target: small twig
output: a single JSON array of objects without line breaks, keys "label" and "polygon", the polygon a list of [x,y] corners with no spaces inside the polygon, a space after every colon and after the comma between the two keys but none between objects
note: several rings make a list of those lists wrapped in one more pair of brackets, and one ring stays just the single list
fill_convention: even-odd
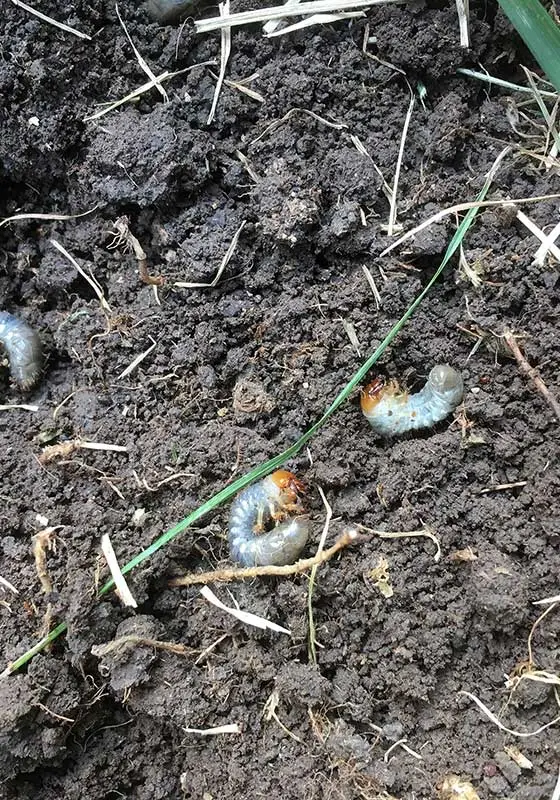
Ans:
[{"label": "small twig", "polygon": [[535,367],[532,367],[522,353],[513,334],[510,330],[506,329],[503,334],[503,338],[511,351],[521,371],[530,378],[537,390],[544,398],[554,412],[560,422],[560,404],[551,393],[546,385],[540,377]]},{"label": "small twig", "polygon": [[131,634],[123,636],[101,645],[96,645],[91,648],[92,655],[101,658],[115,651],[123,651],[136,646],[141,646],[150,647],[183,656],[192,656],[193,652],[192,648],[188,648],[182,644],[157,640],[136,635]]},{"label": "small twig", "polygon": [[293,565],[279,566],[263,566],[244,568],[226,568],[203,573],[195,573],[172,579],[167,584],[172,587],[186,586],[200,583],[207,584],[216,581],[226,581],[245,580],[263,576],[285,576],[304,572],[328,560],[341,550],[346,547],[357,542],[360,536],[354,531],[345,531],[331,547],[310,558],[300,560]]}]

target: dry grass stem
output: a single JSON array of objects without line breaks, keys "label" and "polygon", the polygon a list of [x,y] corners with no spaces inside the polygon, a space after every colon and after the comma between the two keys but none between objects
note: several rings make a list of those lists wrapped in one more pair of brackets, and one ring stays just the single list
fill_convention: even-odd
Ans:
[{"label": "dry grass stem", "polygon": [[150,336],[149,337],[152,341],[152,345],[146,350],[135,358],[117,377],[118,381],[131,374],[148,355],[154,350],[157,345],[156,341]]},{"label": "dry grass stem", "polygon": [[[271,20],[263,25],[263,32],[266,34],[271,34],[276,30],[283,20],[281,19],[277,19],[275,20]],[[287,1],[283,4],[288,7],[293,7],[298,5],[302,0],[285,0]]]},{"label": "dry grass stem", "polygon": [[391,195],[387,233],[388,236],[393,236],[395,231],[397,216],[397,206],[398,186],[404,154],[406,139],[415,103],[415,98],[411,91],[410,100],[402,131],[397,161]]},{"label": "dry grass stem", "polygon": [[327,126],[333,129],[338,130],[346,129],[348,126],[344,123],[333,122],[322,117],[314,112],[304,108],[294,107],[287,112],[284,116],[268,125],[262,133],[250,142],[250,145],[254,145],[290,119],[300,113],[306,115]]},{"label": "dry grass stem", "polygon": [[533,763],[525,756],[521,752],[518,748],[512,745],[504,746],[504,752],[522,769],[529,770],[533,769]]},{"label": "dry grass stem", "polygon": [[255,183],[259,182],[260,178],[245,155],[240,151],[236,149],[235,154],[236,156],[243,166],[247,173]]},{"label": "dry grass stem", "polygon": [[42,451],[38,458],[39,463],[43,465],[49,463],[58,458],[65,458],[77,451],[81,449],[114,452],[128,452],[128,447],[105,443],[93,442],[77,439],[45,447]]},{"label": "dry grass stem", "polygon": [[[529,94],[533,94],[532,88],[512,83],[499,78],[494,77],[487,73],[481,73],[465,68],[458,68],[457,72],[466,76],[494,85],[513,91]],[[558,96],[557,92],[539,90],[540,96],[556,100]]]},{"label": "dry grass stem", "polygon": [[388,763],[390,754],[395,748],[400,747],[413,757],[418,760],[423,760],[423,758],[420,754],[408,747],[406,743],[408,739],[402,739],[395,742],[385,751],[383,759],[385,763]]},{"label": "dry grass stem", "polygon": [[547,236],[530,218],[525,215],[522,211],[518,210],[516,216],[519,221],[541,242],[541,245],[535,254],[534,263],[538,263],[536,258],[542,258],[543,248],[546,248],[545,253],[549,252],[560,262],[560,250],[554,243],[554,241],[550,241],[550,236]]},{"label": "dry grass stem", "polygon": [[393,191],[391,187],[385,179],[383,174],[357,135],[353,134],[349,134],[351,140],[358,152],[367,158],[371,163],[373,167],[381,179],[382,183],[382,190],[391,205]]},{"label": "dry grass stem", "polygon": [[310,558],[303,559],[291,565],[281,566],[266,566],[243,568],[226,568],[203,573],[194,573],[172,579],[167,584],[172,587],[178,587],[196,584],[206,584],[218,581],[229,582],[239,580],[246,580],[266,576],[286,576],[306,572],[317,564],[321,564],[331,558],[344,548],[358,541],[358,533],[354,531],[345,531],[331,547]]},{"label": "dry grass stem", "polygon": [[44,712],[56,719],[69,723],[74,724],[76,720],[56,713],[52,711],[46,706],[42,702],[37,701],[33,704]]},{"label": "dry grass stem", "polygon": [[116,452],[124,453],[128,452],[128,448],[126,446],[122,446],[113,444],[97,442],[92,442],[84,440],[78,440],[81,449],[85,449],[101,451]]},{"label": "dry grass stem", "polygon": [[6,411],[16,409],[24,410],[32,412],[36,412],[39,410],[39,406],[35,405],[21,404],[0,404],[0,411]]},{"label": "dry grass stem", "polygon": [[[260,103],[264,103],[265,99],[263,95],[247,86],[246,84],[258,77],[258,73],[255,73],[242,81],[236,81],[229,79],[224,79],[224,84],[231,88],[236,90],[244,94],[254,100]],[[219,78],[211,70],[210,73],[215,80]],[[236,155],[239,153],[236,150]]]},{"label": "dry grass stem", "polygon": [[19,593],[15,586],[6,579],[1,576],[0,577],[0,587],[3,587],[16,595],[20,594]]},{"label": "dry grass stem", "polygon": [[24,213],[18,214],[5,218],[0,221],[0,227],[11,222],[20,221],[36,220],[53,221],[65,221],[79,218],[90,214],[97,210],[99,206],[95,205],[91,210],[74,215],[53,214],[47,213]]},{"label": "dry grass stem", "polygon": [[156,649],[187,657],[193,655],[193,650],[181,644],[152,639],[132,634],[123,636],[101,645],[93,645],[90,652],[96,657],[101,658],[115,651],[124,651],[132,648],[138,646],[150,647]]},{"label": "dry grass stem", "polygon": [[[312,600],[315,581],[318,569],[321,562],[320,561],[312,566],[310,575],[308,581],[307,602],[309,635],[308,633],[308,653],[312,663],[317,663],[316,652],[316,633],[314,621]],[[332,509],[326,498],[322,488],[318,486],[318,490],[325,509],[325,520],[321,536],[315,556],[316,559],[320,559],[325,552],[324,548],[328,534],[332,517]]]},{"label": "dry grass stem", "polygon": [[[221,43],[220,66],[220,70],[214,93],[211,109],[207,121],[207,126],[213,122],[221,90],[225,77],[225,73],[231,50],[231,28],[227,26],[221,29]],[[219,4],[219,12],[221,17],[229,16],[230,6],[229,0],[226,0]]]},{"label": "dry grass stem", "polygon": [[436,536],[427,526],[422,529],[408,532],[390,532],[373,529],[368,528],[362,525],[356,525],[357,529],[361,532],[365,532],[379,537],[380,538],[391,539],[425,537],[431,539],[434,543],[436,547],[436,552],[434,556],[434,560],[437,564],[441,557],[441,550],[438,538]]},{"label": "dry grass stem", "polygon": [[381,306],[381,296],[377,287],[374,279],[370,271],[366,265],[362,265],[362,270],[370,288],[374,297],[375,302],[377,311]]},{"label": "dry grass stem", "polygon": [[151,69],[134,44],[125,24],[120,14],[118,3],[115,3],[115,12],[129,42],[141,68],[159,91],[166,103],[169,102],[169,98],[165,90],[157,81],[156,77]]},{"label": "dry grass stem", "polygon": [[266,34],[266,38],[278,37],[287,34],[309,27],[316,25],[334,23],[338,21],[355,18],[364,18],[366,13],[359,11],[345,12],[327,14],[319,14],[308,17],[298,22],[276,31]]},{"label": "dry grass stem", "polygon": [[361,352],[359,340],[355,329],[354,325],[346,320],[341,318],[342,325],[349,340],[351,345],[359,358],[361,358]]},{"label": "dry grass stem", "polygon": [[558,775],[557,782],[556,782],[551,799],[552,800],[560,800],[560,768],[559,766]]},{"label": "dry grass stem", "polygon": [[196,666],[223,641],[231,635],[228,633],[224,633],[220,637],[207,647],[200,653],[194,662]]},{"label": "dry grass stem", "polygon": [[469,31],[469,4],[470,0],[456,0],[456,5],[459,23],[460,35],[460,44],[462,48],[470,48]]},{"label": "dry grass stem", "polygon": [[489,708],[477,697],[469,692],[463,690],[458,693],[464,695],[471,699],[486,716],[502,731],[519,738],[528,738],[537,735],[548,728],[557,724],[560,722],[560,716],[541,726],[533,732],[521,732],[507,728]]},{"label": "dry grass stem", "polygon": [[140,479],[137,473],[133,470],[133,474],[137,483],[140,488],[144,488],[148,491],[153,492],[157,492],[161,486],[165,485],[173,481],[186,477],[192,478],[196,477],[195,473],[185,472],[176,472],[157,482],[155,486],[151,486],[145,478]]},{"label": "dry grass stem", "polygon": [[181,729],[187,733],[193,733],[202,736],[208,736],[224,734],[241,734],[241,727],[236,723],[232,723],[207,729],[201,729],[186,727]]},{"label": "dry grass stem", "polygon": [[173,72],[165,71],[158,76],[139,87],[124,97],[116,101],[108,103],[105,107],[94,113],[83,118],[83,122],[92,121],[101,117],[109,113],[124,104],[133,100],[147,92],[155,86],[158,86],[163,82],[195,69],[207,66],[215,66],[216,62],[214,60],[210,60]]},{"label": "dry grass stem", "polygon": [[560,223],[559,221],[549,234],[546,235],[546,239],[542,243],[536,252],[533,264],[540,267],[544,266],[547,254],[556,241],[560,236]]},{"label": "dry grass stem", "polygon": [[33,544],[33,553],[36,570],[43,592],[48,595],[53,592],[53,586],[47,568],[47,552],[51,552],[56,553],[56,541],[55,532],[64,526],[59,525],[52,527],[48,527],[34,535],[32,538]]},{"label": "dry grass stem", "polygon": [[[548,134],[554,139],[554,146],[550,155],[556,155],[560,149],[560,137],[554,123],[554,119],[550,114],[542,97],[540,90],[537,85],[533,73],[521,64],[521,66],[526,76],[531,90],[547,126]],[[545,150],[549,148],[547,146]]]},{"label": "dry grass stem", "polygon": [[196,33],[205,33],[228,26],[233,27],[282,19],[287,17],[302,16],[332,12],[336,13],[357,8],[367,8],[377,5],[401,2],[403,0],[312,0],[308,2],[303,2],[296,6],[286,4],[282,6],[276,6],[238,13],[222,17],[214,17],[195,22]]},{"label": "dry grass stem", "polygon": [[246,224],[246,220],[244,220],[239,227],[233,237],[213,280],[209,283],[189,282],[175,282],[174,286],[182,288],[214,288],[217,284],[230,261],[236,249],[239,239],[241,233]]},{"label": "dry grass stem", "polygon": [[262,716],[268,722],[274,720],[286,735],[299,743],[303,743],[303,740],[287,728],[281,721],[276,713],[279,703],[279,694],[277,690],[274,690],[269,697],[264,706]]},{"label": "dry grass stem", "polygon": [[123,605],[137,609],[137,603],[132,594],[120,569],[110,538],[108,534],[103,534],[101,541],[101,549],[106,560],[118,594]]},{"label": "dry grass stem", "polygon": [[507,345],[517,362],[520,369],[533,383],[537,390],[543,397],[555,414],[560,422],[560,404],[552,394],[538,373],[537,369],[532,367],[522,353],[512,332],[506,329],[503,335],[503,339]]},{"label": "dry grass stem", "polygon": [[209,602],[218,608],[244,623],[263,630],[269,630],[280,633],[291,635],[289,630],[279,625],[253,613],[242,610],[238,607],[232,608],[221,602],[208,586],[204,586],[200,591],[201,595]]},{"label": "dry grass stem", "polygon": [[486,201],[476,201],[458,204],[440,211],[403,235],[380,253],[380,257],[384,256],[414,236],[419,232],[436,223],[440,222],[446,217],[462,211],[467,211],[474,208],[483,208],[500,207],[505,208],[523,204],[529,204],[547,200],[560,199],[560,194],[552,194],[535,197],[506,199]]},{"label": "dry grass stem", "polygon": [[[379,254],[381,257],[387,254],[393,249],[425,228],[443,219],[450,214],[455,214],[459,211],[483,207],[487,204],[504,204],[503,201],[492,201],[476,202],[461,204],[442,210],[410,231],[405,234]],[[492,165],[486,176],[485,185],[489,186],[499,169],[502,161],[511,152],[511,147],[507,146],[499,154]],[[514,201],[507,201],[509,203]]]},{"label": "dry grass stem", "polygon": [[10,0],[14,5],[21,8],[29,13],[50,24],[60,29],[70,33],[80,38],[90,41],[92,37],[72,27],[57,21],[41,12],[33,8],[21,0]]},{"label": "dry grass stem", "polygon": [[50,239],[51,244],[66,258],[91,287],[98,298],[102,308],[107,314],[111,314],[111,309],[104,296],[102,288],[91,274],[89,275],[82,269],[78,263],[64,247],[59,242],[54,239]]},{"label": "dry grass stem", "polygon": [[560,594],[555,596],[547,598],[542,599],[538,601],[534,601],[533,604],[536,605],[552,604],[559,603],[560,601]]},{"label": "dry grass stem", "polygon": [[478,493],[483,494],[499,491],[510,490],[508,489],[524,487],[529,481],[518,481],[516,482],[500,484],[493,485],[480,490]]},{"label": "dry grass stem", "polygon": [[[527,640],[527,651],[529,655],[529,664],[534,664],[535,662],[533,655],[533,637],[535,634],[535,632],[541,623],[556,607],[556,602],[550,606],[537,618],[533,624],[529,633],[529,637]],[[560,677],[557,682],[560,683]]]}]

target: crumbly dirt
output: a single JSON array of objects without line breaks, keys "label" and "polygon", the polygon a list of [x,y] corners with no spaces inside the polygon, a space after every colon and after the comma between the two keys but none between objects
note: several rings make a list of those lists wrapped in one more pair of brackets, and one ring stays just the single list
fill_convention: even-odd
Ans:
[{"label": "crumbly dirt", "polygon": [[[502,346],[501,332],[510,327],[553,393],[560,387],[558,264],[533,265],[538,242],[509,209],[485,209],[465,242],[465,258],[482,280],[474,287],[455,260],[381,359],[377,371],[417,390],[435,363],[448,362],[462,371],[466,386],[464,409],[434,429],[398,440],[377,440],[360,412],[358,391],[287,466],[308,484],[313,535],[305,555],[313,553],[324,525],[319,486],[334,509],[328,543],[348,524],[404,533],[428,526],[440,542],[441,558],[430,538],[382,539],[372,535],[319,569],[313,597],[318,663],[309,656],[306,575],[213,586],[220,599],[280,623],[291,635],[249,628],[203,600],[197,587],[169,589],[169,577],[227,564],[227,506],[217,509],[132,571],[127,579],[139,609],[124,609],[114,594],[98,599],[95,589],[108,577],[99,539],[108,533],[122,565],[227,484],[293,443],[320,415],[435,272],[457,223],[451,215],[385,256],[389,210],[385,183],[392,185],[410,94],[422,81],[428,96],[412,110],[398,189],[398,230],[407,230],[444,207],[474,199],[500,150],[511,145],[489,193],[492,199],[535,197],[560,192],[557,165],[541,161],[547,131],[535,105],[456,74],[456,68],[482,66],[505,80],[525,82],[519,63],[535,65],[493,3],[471,2],[471,50],[461,50],[454,1],[378,7],[362,18],[266,40],[259,26],[235,29],[227,75],[213,124],[206,125],[219,68],[195,65],[220,58],[220,34],[197,35],[192,26],[159,26],[132,0],[118,4],[132,39],[155,73],[193,68],[165,83],[169,103],[154,89],[94,122],[83,119],[146,82],[110,3],[44,1],[39,9],[93,36],[90,42],[61,31],[8,3],[2,11],[0,217],[23,212],[92,213],[69,222],[19,221],[1,227],[0,306],[38,327],[47,355],[43,378],[28,396],[12,385],[4,360],[0,366],[2,403],[33,403],[39,410],[1,410],[0,575],[19,590],[0,589],[0,671],[34,645],[48,627],[66,621],[69,631],[13,675],[0,679],[0,796],[11,799],[222,798],[436,798],[450,773],[472,783],[481,798],[550,799],[558,775],[558,728],[522,740],[498,730],[462,691],[478,696],[510,729],[533,732],[560,714],[552,685],[524,680],[512,694],[504,677],[526,669],[528,635],[543,608],[532,602],[558,593],[560,566],[558,419]],[[559,673],[559,614],[555,609],[539,624],[532,640],[535,668]],[[166,278],[158,290],[141,282],[134,254],[112,247],[114,222],[124,214],[147,256],[149,272]],[[40,460],[45,447],[78,439],[127,447],[126,452],[79,450]],[[558,221],[557,199],[525,205],[525,213],[547,233]],[[59,241],[101,287],[111,311],[104,311],[91,286],[50,242]],[[53,527],[42,584],[33,556],[33,535]],[[236,249],[216,287],[181,288],[175,282],[210,283],[243,222]],[[374,576],[384,557],[393,596],[384,597]],[[234,723],[241,731],[206,737],[191,731]],[[140,638],[184,646],[182,654],[132,642]],[[361,267],[369,267],[381,298],[377,304]],[[533,764],[520,767],[511,755],[512,744]],[[149,349],[147,356],[127,375],[123,371]],[[239,90],[240,83],[258,93],[264,102]]]}]

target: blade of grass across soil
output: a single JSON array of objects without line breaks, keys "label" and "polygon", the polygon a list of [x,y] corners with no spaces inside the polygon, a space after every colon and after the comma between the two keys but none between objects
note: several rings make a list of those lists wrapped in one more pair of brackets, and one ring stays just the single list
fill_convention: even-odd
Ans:
[{"label": "blade of grass across soil", "polygon": [[560,28],[539,0],[498,0],[500,6],[524,41],[536,60],[549,77],[556,89],[560,92]]},{"label": "blade of grass across soil", "polygon": [[[462,242],[478,211],[478,205],[469,210],[459,226],[448,247],[441,263],[428,283],[389,332],[375,351],[363,364],[333,401],[317,422],[313,425],[294,443],[278,455],[258,466],[221,490],[200,506],[179,523],[167,531],[122,567],[122,573],[126,574],[150,557],[205,515],[221,505],[251,483],[265,476],[283,464],[290,458],[295,456],[346,400],[391,343],[422,302],[437,280]],[[25,653],[9,665],[0,675],[1,679],[23,667],[30,659],[48,646],[67,630],[68,625],[63,621]],[[486,196],[501,157],[500,157],[488,175],[476,202],[482,202]],[[112,579],[107,581],[99,591],[100,597],[115,587]]]}]

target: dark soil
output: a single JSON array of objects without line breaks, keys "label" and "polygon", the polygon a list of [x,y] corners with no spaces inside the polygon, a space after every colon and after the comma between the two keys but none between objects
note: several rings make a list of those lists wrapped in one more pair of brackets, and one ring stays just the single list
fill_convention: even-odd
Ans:
[{"label": "dark soil", "polygon": [[[513,106],[510,97],[456,73],[457,67],[484,68],[505,80],[525,82],[518,64],[532,61],[493,3],[471,2],[472,50],[461,50],[454,1],[375,8],[360,19],[265,40],[259,27],[235,29],[227,77],[261,93],[263,104],[226,84],[212,125],[206,125],[215,85],[209,66],[196,68],[166,82],[169,104],[155,90],[93,122],[82,122],[104,102],[121,98],[146,81],[118,22],[112,3],[44,1],[40,10],[93,36],[88,42],[50,26],[10,3],[3,6],[2,59],[1,217],[23,212],[94,213],[68,222],[23,221],[1,227],[0,306],[37,326],[49,355],[37,389],[24,397],[1,366],[2,403],[34,403],[39,409],[0,411],[1,475],[0,575],[20,592],[0,591],[1,670],[37,643],[47,625],[67,621],[69,632],[0,684],[0,794],[6,798],[150,798],[433,798],[450,772],[472,783],[481,798],[550,799],[557,779],[559,748],[557,727],[520,740],[497,729],[460,690],[472,691],[512,729],[534,731],[560,714],[551,685],[525,680],[512,695],[504,678],[527,662],[527,638],[542,609],[532,602],[558,593],[560,566],[558,420],[501,345],[499,334],[511,327],[553,393],[560,387],[558,264],[532,265],[539,241],[508,212],[485,210],[465,242],[465,258],[483,271],[480,288],[467,281],[456,259],[379,363],[379,371],[417,390],[435,362],[460,368],[467,386],[464,416],[398,441],[377,441],[360,412],[357,392],[288,467],[309,484],[313,536],[305,555],[313,554],[323,526],[321,486],[334,510],[329,543],[350,523],[395,532],[430,527],[442,544],[439,562],[430,538],[370,539],[342,553],[319,571],[312,603],[318,643],[316,666],[308,657],[307,576],[212,586],[219,598],[290,628],[290,636],[251,629],[205,602],[197,588],[170,589],[169,577],[227,564],[227,505],[206,517],[127,576],[139,610],[124,609],[114,594],[97,599],[96,587],[108,577],[99,538],[108,533],[122,565],[225,485],[292,443],[314,422],[407,307],[440,263],[457,221],[451,216],[381,259],[389,210],[380,174],[349,137],[358,137],[388,183],[392,184],[410,91],[420,81],[427,87],[426,109],[415,103],[398,187],[398,222],[406,231],[443,207],[474,199],[502,147],[512,146],[491,188],[491,198],[536,197],[560,191],[559,173],[526,152],[543,152],[546,132],[536,105]],[[133,41],[156,74],[219,58],[220,37],[153,23],[141,4],[127,0],[119,6]],[[133,254],[110,248],[115,220],[125,214],[148,257],[149,271],[166,278],[157,303],[153,288],[141,282]],[[553,610],[534,632],[535,667],[559,673],[559,614]],[[40,463],[43,447],[77,439],[127,446],[127,453],[81,450]],[[46,564],[53,591],[44,593],[33,556],[33,535],[49,526],[56,527]],[[186,647],[186,655],[130,644],[100,656],[98,646],[130,633]],[[245,220],[237,248],[217,287],[201,289],[174,288],[174,282],[211,282],[235,233]],[[49,241],[56,238],[101,286],[112,311],[106,315],[90,286]],[[558,201],[544,201],[523,208],[547,232],[558,222]],[[393,596],[383,597],[370,574],[385,557]],[[184,731],[238,723],[242,733],[206,737]],[[368,265],[382,298],[378,309],[361,267]],[[503,747],[517,746],[533,766],[521,769]],[[155,342],[155,347],[129,376],[120,373]],[[351,345],[344,325],[354,327],[361,353]],[[478,558],[466,562],[455,555],[468,547]],[[275,692],[276,718],[263,712]],[[267,128],[294,108],[300,110],[275,128]],[[367,23],[375,41],[362,50]],[[301,110],[347,127],[331,127]]]}]

